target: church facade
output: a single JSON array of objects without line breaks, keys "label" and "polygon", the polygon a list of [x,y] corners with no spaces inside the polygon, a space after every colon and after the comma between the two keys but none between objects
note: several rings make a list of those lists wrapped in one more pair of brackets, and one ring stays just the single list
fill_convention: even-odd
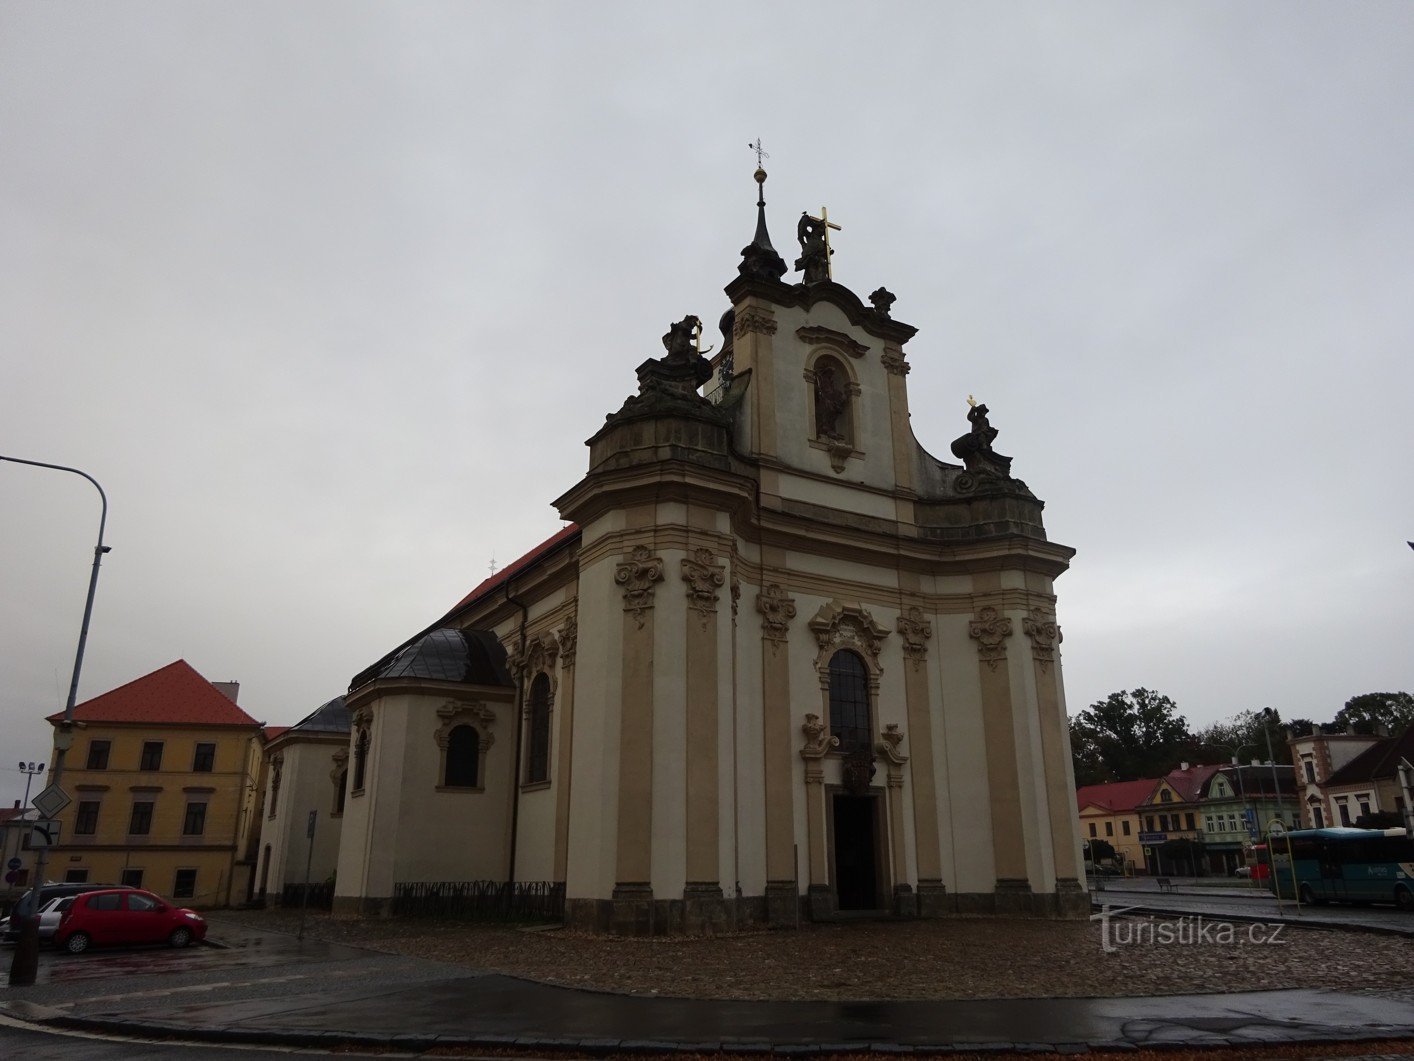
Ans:
[{"label": "church facade", "polygon": [[589,441],[588,474],[554,503],[570,526],[474,590],[446,615],[355,678],[345,698],[351,721],[334,912],[354,916],[386,912],[399,883],[478,880],[562,884],[567,922],[622,933],[718,931],[753,923],[787,926],[861,912],[925,918],[972,912],[1084,917],[1090,907],[1083,885],[1053,586],[1074,552],[1045,538],[1040,503],[995,449],[986,407],[974,405],[949,462],[925,453],[910,430],[907,382],[910,326],[892,317],[893,296],[880,287],[867,303],[831,278],[825,219],[801,218],[798,284],[771,243],[759,195],[756,233],[726,291],[722,346],[710,362],[700,354],[702,323],[688,316],[664,335],[665,355],[638,366],[638,389]]}]

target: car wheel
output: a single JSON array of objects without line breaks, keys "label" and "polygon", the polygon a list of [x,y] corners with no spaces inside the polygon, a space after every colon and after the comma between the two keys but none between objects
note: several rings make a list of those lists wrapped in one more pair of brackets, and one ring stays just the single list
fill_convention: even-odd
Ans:
[{"label": "car wheel", "polygon": [[1310,885],[1303,883],[1299,889],[1299,899],[1302,904],[1309,905],[1324,905],[1326,900],[1323,898],[1317,898]]},{"label": "car wheel", "polygon": [[1402,885],[1398,885],[1395,890],[1395,903],[1398,908],[1405,911],[1414,911],[1414,893],[1411,893],[1410,889]]},{"label": "car wheel", "polygon": [[67,938],[64,944],[65,949],[70,953],[75,954],[83,953],[90,947],[91,943],[90,937],[85,933],[80,931],[76,931]]},{"label": "car wheel", "polygon": [[192,938],[192,934],[190,930],[184,927],[178,927],[172,931],[169,937],[169,942],[172,947],[177,948],[183,948],[189,945]]}]

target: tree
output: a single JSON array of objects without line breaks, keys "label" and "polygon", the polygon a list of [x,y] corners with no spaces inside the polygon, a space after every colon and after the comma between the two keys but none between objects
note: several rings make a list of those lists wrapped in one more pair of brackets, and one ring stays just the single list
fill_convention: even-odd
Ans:
[{"label": "tree", "polygon": [[1117,858],[1115,848],[1107,840],[1096,838],[1087,841],[1091,861],[1095,863],[1110,862]]},{"label": "tree", "polygon": [[1349,699],[1335,717],[1334,725],[1338,732],[1352,727],[1359,733],[1374,734],[1378,726],[1383,726],[1390,735],[1397,734],[1414,722],[1414,696],[1403,691],[1360,694]]},{"label": "tree", "polygon": [[1155,691],[1140,688],[1129,692],[1115,692],[1081,712],[1070,724],[1073,757],[1077,784],[1090,784],[1164,775],[1175,767],[1178,761],[1193,748],[1193,739],[1185,719],[1177,713],[1177,706],[1171,699]]},{"label": "tree", "polygon": [[[1272,756],[1278,764],[1291,764],[1290,746],[1286,743],[1285,726],[1278,715],[1275,721],[1264,719],[1262,713],[1254,710],[1244,710],[1227,719],[1212,723],[1195,735],[1196,748],[1195,757],[1205,762],[1228,763],[1235,757],[1241,765],[1256,759],[1266,763],[1268,758],[1267,731],[1270,731]],[[1293,729],[1298,723],[1292,722]]]}]

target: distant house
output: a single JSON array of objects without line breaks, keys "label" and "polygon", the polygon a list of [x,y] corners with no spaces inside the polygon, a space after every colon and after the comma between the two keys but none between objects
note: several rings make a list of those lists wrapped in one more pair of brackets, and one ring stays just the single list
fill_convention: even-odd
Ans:
[{"label": "distant house", "polygon": [[1268,831],[1272,819],[1280,819],[1286,826],[1299,827],[1299,812],[1293,768],[1289,765],[1253,764],[1245,766],[1223,767],[1208,778],[1200,793],[1201,836],[1208,865],[1213,872],[1225,875],[1248,862],[1246,846]]},{"label": "distant house", "polygon": [[1312,733],[1288,739],[1297,773],[1302,826],[1306,828],[1320,828],[1343,824],[1336,809],[1326,794],[1326,786],[1334,775],[1366,751],[1379,743],[1381,737],[1352,733],[1325,733],[1318,728]]},{"label": "distant house", "polygon": [[1330,825],[1353,826],[1361,816],[1383,812],[1403,814],[1404,802],[1397,771],[1401,759],[1414,760],[1414,726],[1410,726],[1396,737],[1381,737],[1327,777],[1321,788],[1325,806],[1330,810]]},{"label": "distant house", "polygon": [[1147,799],[1159,782],[1157,778],[1082,786],[1076,793],[1082,841],[1103,840],[1115,848],[1117,858],[1126,866],[1143,865],[1144,859],[1139,836],[1142,826],[1138,809]]},{"label": "distant house", "polygon": [[[260,767],[261,724],[236,705],[238,683],[210,683],[182,659],[160,669],[74,707],[75,736],[60,783],[73,800],[59,815],[62,842],[50,850],[47,873],[53,879],[81,882],[112,882],[144,887],[188,905],[219,906],[247,898],[252,866],[239,856],[252,828]],[[57,727],[65,720],[62,712],[47,719]]]}]

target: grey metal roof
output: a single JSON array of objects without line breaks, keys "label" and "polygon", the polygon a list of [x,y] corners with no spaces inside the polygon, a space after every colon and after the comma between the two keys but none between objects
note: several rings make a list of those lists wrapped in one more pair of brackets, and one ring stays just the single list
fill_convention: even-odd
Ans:
[{"label": "grey metal roof", "polygon": [[430,632],[405,647],[372,677],[381,678],[405,677],[473,684],[511,686],[512,680],[505,666],[505,652],[497,639],[487,631],[441,628]]},{"label": "grey metal roof", "polygon": [[343,697],[339,696],[328,701],[290,729],[308,733],[317,732],[348,733],[351,729],[351,719]]}]

